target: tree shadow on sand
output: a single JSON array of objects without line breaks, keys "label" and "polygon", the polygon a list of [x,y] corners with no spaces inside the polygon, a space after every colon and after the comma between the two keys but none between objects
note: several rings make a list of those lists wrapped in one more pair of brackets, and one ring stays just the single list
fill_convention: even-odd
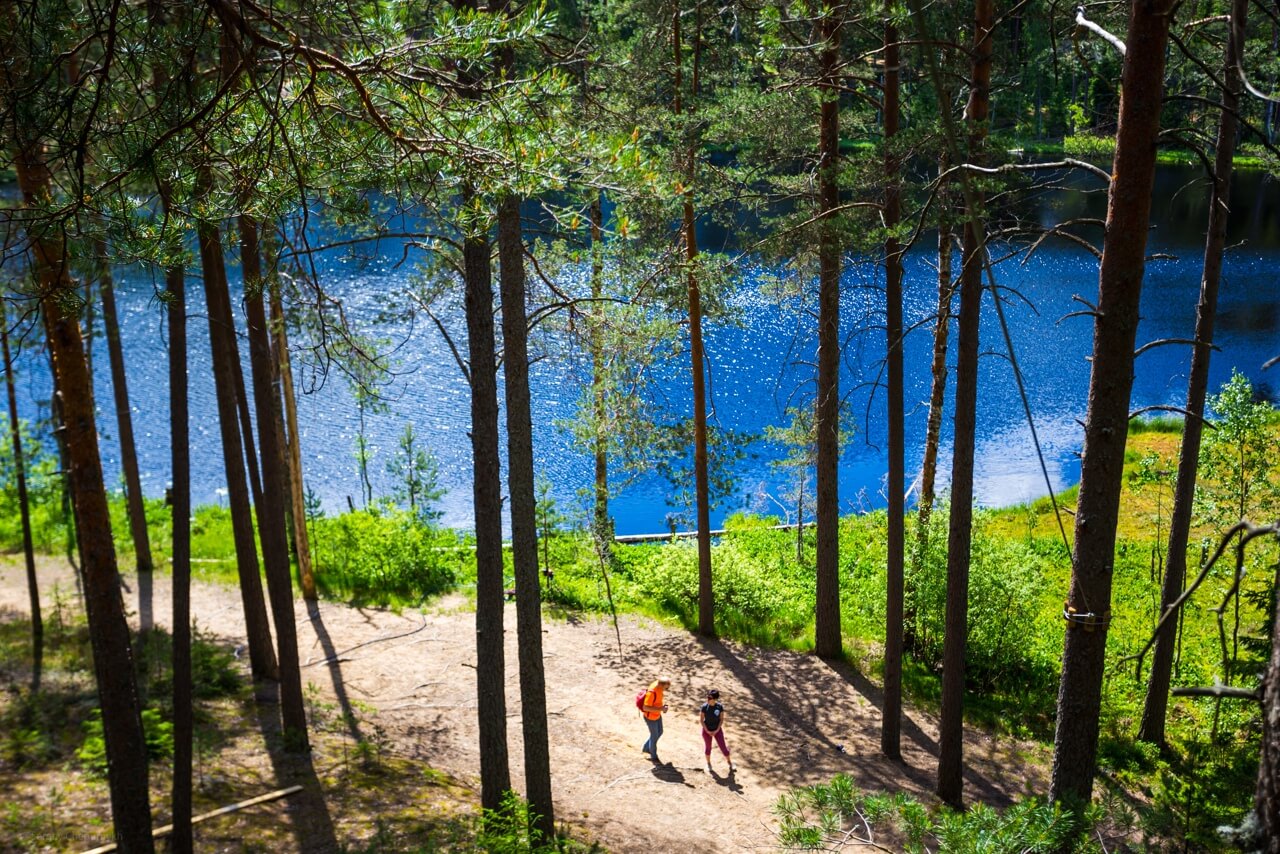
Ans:
[{"label": "tree shadow on sand", "polygon": [[302,790],[290,799],[291,827],[297,841],[297,850],[319,854],[330,854],[339,850],[334,824],[309,752],[290,752],[285,749],[278,703],[278,687],[273,683],[263,683],[258,686],[255,710],[259,728],[263,736],[277,784],[281,787],[300,785]]},{"label": "tree shadow on sand", "polygon": [[[846,661],[829,661],[791,651],[726,644],[720,640],[680,635],[629,648],[620,660],[614,653],[600,663],[634,673],[672,672],[680,692],[700,697],[705,674],[720,670],[733,689],[743,693],[729,708],[730,741],[743,745],[745,753],[771,757],[773,783],[784,786],[809,785],[838,773],[849,773],[863,789],[882,791],[913,790],[920,793],[931,792],[936,784],[937,740],[921,722],[920,712],[904,714],[902,726],[904,737],[904,761],[892,761],[878,752],[883,690]],[[973,797],[996,806],[1012,803],[1009,787],[997,785],[1013,759],[979,753],[969,731],[965,740],[969,763],[964,777]]]},{"label": "tree shadow on sand", "polygon": [[[877,711],[883,714],[883,690],[846,661],[821,660],[826,667],[874,705]],[[999,789],[986,776],[966,764],[964,775],[965,782],[978,790],[980,800],[989,804],[1004,807],[1012,804],[1013,800],[1007,793]],[[930,757],[936,760],[940,754],[939,742],[922,730],[904,708],[901,723],[901,732]],[[929,768],[924,776],[924,782],[930,788],[936,784],[936,778],[932,775],[936,768]],[[900,764],[909,773],[914,770],[904,759]],[[913,778],[921,782],[920,774],[912,774]]]},{"label": "tree shadow on sand", "polygon": [[307,606],[308,617],[324,655],[324,659],[316,664],[327,665],[330,675],[335,697],[342,712],[342,719],[353,739],[358,743],[363,741],[364,737],[359,726],[359,721],[347,692],[340,665],[340,658],[330,635],[322,620],[319,603],[315,601],[308,601]]}]

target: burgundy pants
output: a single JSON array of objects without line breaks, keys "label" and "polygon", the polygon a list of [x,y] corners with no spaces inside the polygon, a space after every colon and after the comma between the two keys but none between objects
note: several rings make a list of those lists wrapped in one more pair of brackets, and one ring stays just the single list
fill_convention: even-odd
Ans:
[{"label": "burgundy pants", "polygon": [[722,728],[718,729],[713,733],[708,731],[704,728],[702,733],[705,749],[705,754],[709,759],[712,749],[712,741],[713,737],[721,752],[726,757],[730,756],[730,752],[726,745],[724,734]]}]

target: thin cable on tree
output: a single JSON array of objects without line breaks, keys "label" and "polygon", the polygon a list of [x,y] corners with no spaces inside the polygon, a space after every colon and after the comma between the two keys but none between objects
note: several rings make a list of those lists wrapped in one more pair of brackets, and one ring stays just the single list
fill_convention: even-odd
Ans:
[{"label": "thin cable on tree", "polygon": [[986,274],[1009,357],[1041,470],[1065,548],[1070,553],[1070,543],[1066,534],[1061,512],[1047,467],[1026,391],[1021,371],[1017,358],[989,257],[984,257],[984,269]]}]

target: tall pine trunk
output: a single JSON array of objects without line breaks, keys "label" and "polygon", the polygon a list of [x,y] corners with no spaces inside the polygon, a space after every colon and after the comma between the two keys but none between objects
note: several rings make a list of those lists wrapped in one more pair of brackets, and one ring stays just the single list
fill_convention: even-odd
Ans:
[{"label": "tall pine trunk", "polygon": [[[697,270],[698,248],[696,236],[696,217],[691,193],[696,179],[696,144],[691,130],[685,129],[686,146],[683,152],[685,189],[682,210],[681,230],[685,255],[693,405],[695,504],[699,576],[699,608],[698,633],[707,636],[715,636],[713,583],[711,560],[706,398],[704,373],[705,359],[702,330],[702,314],[700,284]],[[681,8],[677,1],[672,20],[674,75],[673,114],[683,116],[683,86]],[[692,88],[696,96],[698,87],[698,50],[695,44]]]},{"label": "tall pine trunk", "polygon": [[886,400],[888,434],[886,635],[884,657],[884,697],[882,707],[881,751],[890,759],[900,759],[905,543],[905,471],[903,391],[903,265],[902,248],[895,234],[901,215],[898,159],[894,151],[899,122],[899,37],[891,17],[894,12],[891,0],[885,0],[883,121],[886,183],[884,197],[884,220],[888,235],[885,242],[887,379]]},{"label": "tall pine trunk", "polygon": [[[952,317],[951,307],[954,290],[952,279],[952,251],[953,233],[948,218],[949,212],[944,199],[938,234],[938,293],[937,312],[934,329],[931,369],[931,386],[924,452],[922,460],[918,498],[917,548],[922,556],[928,531],[928,526],[936,498],[936,473],[938,450],[945,400],[949,330]],[[945,158],[940,164],[940,173],[945,171]]]},{"label": "tall pine trunk", "polygon": [[[465,309],[468,338],[471,397],[471,432],[474,474],[473,483],[477,573],[476,603],[478,720],[481,775],[481,806],[487,810],[499,810],[504,794],[511,789],[506,724],[504,641],[504,596],[502,544],[501,487],[494,325],[489,240],[484,234],[467,236],[463,246]],[[470,191],[464,193],[466,204],[472,198]]]},{"label": "tall pine trunk", "polygon": [[[245,476],[245,450],[238,416],[236,375],[242,370],[238,355],[220,231],[216,223],[204,221],[196,225],[207,308],[212,366],[230,512],[253,679],[276,679],[279,675],[264,600],[250,504],[249,488]],[[198,168],[197,197],[212,190],[212,179],[208,165]]]},{"label": "tall pine trunk", "polygon": [[[1262,713],[1261,751],[1255,794],[1254,810],[1261,849],[1266,854],[1280,854],[1280,641],[1280,601],[1273,597],[1273,621],[1271,651],[1268,664],[1261,681]],[[1271,592],[1274,597],[1280,597],[1280,585]]]},{"label": "tall pine trunk", "polygon": [[519,200],[510,195],[500,204],[498,230],[506,411],[508,444],[508,473],[515,581],[522,727],[523,731],[526,797],[530,806],[532,829],[545,841],[555,838],[542,639],[541,599],[538,569],[536,505],[534,486],[534,462],[527,343],[526,288]]},{"label": "tall pine trunk", "polygon": [[18,416],[13,362],[9,342],[7,319],[3,297],[0,295],[0,342],[2,346],[11,438],[11,445],[23,541],[23,549],[30,604],[32,640],[32,668],[31,691],[32,695],[39,693],[43,667],[44,634],[38,582],[34,557],[34,548],[20,424]]},{"label": "tall pine trunk", "polygon": [[296,401],[287,333],[277,272],[273,262],[268,271],[271,277],[270,306],[274,354],[280,385],[280,396],[283,402],[286,456],[289,472],[290,503],[293,520],[294,547],[302,593],[305,600],[313,603],[318,598],[306,520],[305,493]]},{"label": "tall pine trunk", "polygon": [[842,259],[839,244],[840,236],[833,220],[839,205],[839,95],[841,87],[840,47],[842,7],[824,9],[819,25],[820,56],[818,85],[820,94],[818,182],[819,292],[818,369],[814,424],[816,437],[816,563],[815,654],[832,659],[842,654],[838,560],[839,531],[838,480],[840,395],[839,390],[839,302]]},{"label": "tall pine trunk", "polygon": [[[144,636],[153,626],[153,566],[139,473],[124,359],[120,338],[118,316],[114,295],[114,283],[106,240],[98,234],[92,241],[92,257],[93,275],[85,284],[86,340],[86,358],[92,390],[93,375],[94,303],[91,289],[96,280],[102,302],[104,330],[107,340],[113,399],[116,410],[122,473],[125,481],[126,508],[137,573],[139,630]],[[68,60],[67,75],[73,86],[82,85],[81,64],[77,55]],[[101,217],[91,213],[92,224],[97,228],[105,227]],[[89,161],[90,153],[85,152],[85,161]],[[139,652],[145,656],[145,645]]]},{"label": "tall pine trunk", "polygon": [[[172,640],[173,774],[171,789],[172,830],[168,841],[172,854],[192,854],[194,847],[192,825],[194,728],[190,598],[191,515],[189,389],[185,268],[176,264],[165,271],[168,330],[168,364],[172,484],[169,498],[171,517]],[[164,0],[147,0],[147,16],[151,42],[162,43],[169,39],[167,11]],[[152,65],[152,84],[155,92],[165,92],[170,82],[168,56],[159,56]],[[158,177],[156,183],[162,213],[167,221],[172,207],[172,186],[167,180]],[[183,77],[190,84],[194,77],[189,74]]]},{"label": "tall pine trunk", "polygon": [[592,362],[592,415],[594,422],[593,452],[594,466],[593,533],[599,545],[606,549],[612,546],[613,528],[608,509],[609,494],[608,481],[608,439],[606,423],[607,412],[605,391],[603,330],[604,312],[602,307],[603,291],[603,213],[601,200],[598,191],[590,206],[590,224],[592,263],[591,270],[592,319],[588,331],[588,345]]},{"label": "tall pine trunk", "polygon": [[[68,479],[78,530],[87,617],[105,742],[114,836],[123,852],[153,852],[146,750],[131,646],[112,534],[85,353],[77,316],[64,308],[75,303],[75,285],[69,276],[65,234],[41,227],[28,235],[47,339],[61,406],[69,469]],[[51,174],[42,158],[41,144],[24,136],[25,130],[14,122],[15,167],[25,206],[36,210],[51,202]],[[3,15],[9,33],[16,14],[12,4],[4,4]],[[12,63],[4,71],[6,78],[22,69]],[[20,87],[6,79],[6,89],[12,93]]]},{"label": "tall pine trunk", "polygon": [[144,634],[151,629],[153,620],[152,585],[153,566],[136,450],[123,350],[121,342],[113,279],[107,257],[105,241],[97,240],[94,248],[98,269],[98,278],[108,350],[119,437],[121,461],[125,482],[128,521],[134,549],[138,576],[140,629]]},{"label": "tall pine trunk", "polygon": [[[981,302],[985,252],[980,196],[971,195],[966,201],[960,295],[950,515],[949,520],[943,666],[939,728],[939,755],[937,795],[945,802],[959,808],[963,799],[963,714],[973,491],[973,480]],[[976,0],[974,50],[967,113],[970,161],[980,161],[989,110],[989,94],[993,48],[991,33],[995,18],[993,0]]]},{"label": "tall pine trunk", "polygon": [[[502,549],[502,488],[499,458],[499,421],[490,239],[486,231],[465,234],[462,245],[464,311],[468,342],[468,378],[471,394],[471,432],[473,468],[473,503],[476,546],[476,647],[477,695],[482,809],[496,811],[511,788],[506,723],[504,627],[504,573]],[[480,99],[475,71],[462,74],[462,98]],[[467,183],[461,192],[461,209],[470,211],[477,201],[475,189]],[[479,5],[477,0],[452,0],[455,7],[475,11]]]},{"label": "tall pine trunk", "polygon": [[272,356],[264,297],[257,223],[250,214],[241,213],[238,219],[250,355],[263,477],[263,496],[256,507],[259,534],[275,632],[280,679],[280,694],[284,741],[288,749],[301,752],[308,749],[307,722],[301,682],[283,491],[286,478],[284,458],[276,425],[279,421],[277,388],[273,384]]},{"label": "tall pine trunk", "polygon": [[1121,492],[1139,310],[1161,108],[1166,47],[1173,0],[1136,0],[1131,7],[1124,63],[1119,118],[1095,315],[1091,373],[1075,531],[1072,578],[1067,606],[1069,618],[1064,647],[1050,792],[1052,799],[1083,806],[1090,800],[1095,769],[1119,502]]},{"label": "tall pine trunk", "polygon": [[[192,829],[193,685],[191,654],[190,575],[191,540],[190,519],[191,510],[187,343],[187,325],[184,269],[177,266],[166,270],[167,309],[169,324],[169,367],[172,482],[171,499],[172,521],[172,611],[173,715],[174,754],[172,798],[173,830],[169,844],[174,854],[189,854],[193,849]],[[167,191],[162,190],[162,198],[167,198]]]},{"label": "tall pine trunk", "polygon": [[245,450],[245,462],[247,466],[251,500],[255,507],[263,501],[263,488],[255,448],[255,444],[249,404],[234,326],[231,325],[231,343],[235,350],[236,368],[232,376],[234,386],[236,410],[242,445]]},{"label": "tall pine trunk", "polygon": [[[1225,50],[1223,104],[1217,135],[1213,182],[1193,352],[1185,407],[1186,411],[1169,533],[1167,565],[1162,589],[1161,614],[1167,611],[1181,594],[1186,576],[1187,553],[1202,434],[1205,404],[1228,217],[1241,85],[1237,69],[1245,36],[1247,0],[1231,0],[1230,33]],[[1138,736],[1140,740],[1163,745],[1179,614],[1158,633]]]},{"label": "tall pine trunk", "polygon": [[54,366],[52,352],[48,352],[50,373],[52,378],[52,398],[50,404],[50,420],[53,426],[54,439],[57,450],[62,483],[61,497],[61,517],[65,531],[64,546],[64,556],[75,573],[78,593],[83,597],[83,556],[78,534],[80,524],[72,497],[70,456],[68,452],[60,382]]}]

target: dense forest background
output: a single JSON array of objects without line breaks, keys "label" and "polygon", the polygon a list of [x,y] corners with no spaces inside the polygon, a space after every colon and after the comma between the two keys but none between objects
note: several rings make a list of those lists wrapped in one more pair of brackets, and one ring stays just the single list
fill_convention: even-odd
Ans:
[{"label": "dense forest background", "polygon": [[[326,742],[298,648],[299,619],[315,622],[321,599],[409,609],[462,589],[475,615],[474,681],[480,809],[457,846],[524,850],[577,845],[553,792],[544,632],[548,614],[638,612],[678,622],[693,635],[810,652],[875,680],[882,756],[902,763],[904,702],[937,714],[931,801],[851,790],[846,777],[797,788],[779,801],[772,832],[779,847],[842,847],[885,833],[903,848],[1048,850],[1162,847],[1280,849],[1280,650],[1274,643],[1280,534],[1273,334],[1256,363],[1211,366],[1228,234],[1280,170],[1280,6],[1259,1],[972,4],[609,2],[292,3],[216,0],[195,4],[0,1],[4,351],[8,416],[0,456],[0,538],[23,557],[28,609],[5,622],[4,772],[16,784],[65,761],[106,778],[112,831],[121,851],[154,851],[153,814],[171,818],[166,845],[193,850],[193,769],[213,698],[233,697],[276,720],[267,751],[299,763],[277,777],[324,799],[310,756]],[[1077,486],[1051,477],[1007,314],[1027,300],[1004,272],[1051,246],[1097,261],[1097,292],[1076,296],[1075,335],[1092,337]],[[431,430],[408,422],[394,448],[375,453],[365,423],[391,407],[397,376],[418,358],[395,332],[409,324],[437,331],[449,356],[425,369],[463,376],[471,491],[466,530],[441,525],[443,488]],[[741,321],[746,287],[752,312],[788,310],[807,331],[784,356],[786,415],[750,437],[718,419],[705,329]],[[1157,164],[1180,164],[1206,192],[1201,259],[1194,326],[1160,341],[1139,340],[1143,288],[1159,288],[1163,247],[1150,240]],[[985,364],[1003,359],[1044,478],[1041,500],[983,511],[973,495]],[[1047,788],[997,814],[966,791],[966,726],[1053,744]],[[591,465],[568,503],[535,455],[536,370],[543,362],[570,365],[572,412],[559,426]],[[118,277],[149,277],[162,327],[164,368],[126,364],[116,294]],[[193,633],[192,574],[233,584],[243,617],[247,667],[227,661],[216,640]],[[342,384],[357,418],[354,449],[305,447],[297,399],[325,383]],[[849,514],[839,468],[852,436],[874,423],[885,444],[882,498],[871,513]],[[610,500],[644,476],[667,482],[669,536],[616,538]],[[711,514],[739,494],[741,465],[761,440],[781,482],[777,516]],[[1151,348],[1181,348],[1179,403],[1134,407],[1133,382]],[[358,314],[331,278],[334,257],[387,264],[414,270],[394,291],[365,275]],[[308,485],[308,453],[354,455],[345,509],[322,502]],[[170,448],[166,494],[146,496],[136,447],[163,432]],[[74,567],[76,601],[41,599],[38,552]],[[211,374],[217,425],[192,418],[190,372]],[[928,353],[928,399],[907,398],[906,354]],[[217,441],[222,477],[193,483],[191,452]],[[922,459],[907,459],[906,412],[927,407]],[[121,490],[104,475],[99,432],[119,443]],[[368,845],[433,850],[431,829]],[[63,702],[75,669],[93,672],[85,704]],[[1276,272],[1263,269],[1255,301],[1274,311]],[[1232,196],[1237,169],[1260,174],[1249,199]],[[508,747],[507,718],[519,719],[522,776]],[[733,243],[710,252],[698,239],[720,227]],[[172,601],[157,609],[154,574],[168,575]],[[374,765],[390,744],[357,736]],[[1105,217],[1071,201],[1105,193]],[[937,308],[904,321],[905,297]],[[512,663],[502,636],[512,616],[517,643]],[[15,840],[27,804],[9,802]],[[166,406],[138,413],[140,393]],[[208,354],[187,346],[196,324]],[[93,392],[108,371],[111,401]],[[519,682],[509,713],[508,670]]]}]

